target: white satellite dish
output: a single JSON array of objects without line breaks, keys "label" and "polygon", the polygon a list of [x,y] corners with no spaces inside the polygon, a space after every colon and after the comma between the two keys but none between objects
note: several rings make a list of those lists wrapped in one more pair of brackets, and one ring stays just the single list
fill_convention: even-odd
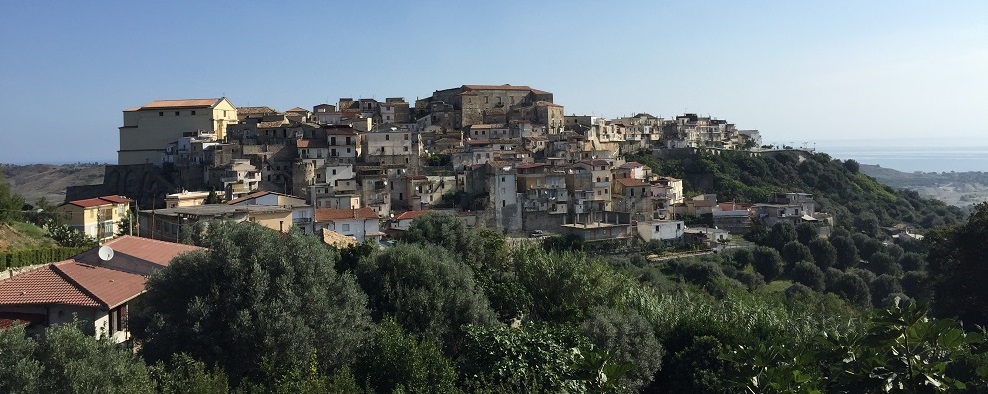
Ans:
[{"label": "white satellite dish", "polygon": [[100,259],[104,261],[108,261],[112,259],[114,255],[114,253],[113,249],[108,246],[101,246],[98,251],[98,255]]}]

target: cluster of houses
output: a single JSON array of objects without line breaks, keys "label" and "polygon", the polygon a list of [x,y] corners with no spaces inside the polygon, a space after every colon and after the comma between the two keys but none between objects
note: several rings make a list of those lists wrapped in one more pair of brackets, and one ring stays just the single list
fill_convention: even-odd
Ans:
[{"label": "cluster of houses", "polygon": [[[718,203],[714,195],[685,199],[682,180],[655,173],[648,166],[622,158],[640,150],[755,149],[762,144],[757,130],[741,130],[723,120],[690,114],[665,119],[644,113],[612,119],[589,116],[566,115],[551,93],[526,86],[500,85],[466,85],[438,91],[411,104],[403,99],[340,98],[337,103],[278,111],[269,107],[235,107],[227,98],[159,100],[124,111],[118,165],[109,167],[102,186],[67,192],[66,211],[83,211],[72,225],[102,240],[120,232],[176,242],[187,224],[214,218],[256,222],[282,232],[294,227],[315,235],[333,232],[355,242],[381,239],[407,228],[409,218],[438,209],[455,214],[470,225],[523,234],[535,232],[576,235],[585,240],[626,239],[660,240],[671,243],[683,242],[695,230],[715,240],[721,232],[743,233],[757,220],[820,220],[810,196],[794,194],[752,206]],[[89,214],[90,205],[119,198],[130,196],[139,213],[124,230],[113,226],[120,222],[117,210],[101,207]],[[700,230],[685,227],[682,217],[712,214],[713,226]],[[227,201],[223,204],[204,204],[211,191]]]},{"label": "cluster of houses", "polygon": [[[107,168],[103,184],[69,188],[65,202],[57,208],[66,223],[105,244],[61,262],[45,265],[0,281],[0,328],[18,323],[27,323],[30,331],[79,318],[91,334],[123,342],[130,339],[126,324],[129,306],[144,292],[145,278],[179,254],[200,249],[178,243],[200,221],[216,219],[255,223],[283,233],[295,229],[319,236],[327,245],[344,246],[391,237],[407,230],[415,218],[431,212],[452,213],[470,227],[484,227],[510,234],[567,234],[587,241],[634,240],[715,245],[760,223],[770,226],[779,221],[828,223],[830,216],[817,211],[811,195],[785,192],[757,205],[718,201],[716,195],[684,196],[683,180],[657,173],[645,164],[624,160],[625,155],[643,150],[756,150],[762,144],[757,130],[740,130],[726,121],[690,114],[665,119],[644,113],[614,119],[566,114],[550,93],[523,85],[467,85],[438,91],[412,105],[403,99],[340,98],[337,103],[278,111],[269,107],[235,107],[227,98],[160,100],[123,111],[118,164]],[[707,218],[708,226],[687,226],[685,218]]]}]

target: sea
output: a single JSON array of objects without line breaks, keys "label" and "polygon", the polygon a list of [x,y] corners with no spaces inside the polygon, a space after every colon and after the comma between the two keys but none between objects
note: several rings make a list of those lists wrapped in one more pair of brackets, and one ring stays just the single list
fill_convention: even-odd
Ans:
[{"label": "sea", "polygon": [[862,164],[870,164],[905,172],[953,172],[988,171],[988,145],[957,146],[943,145],[916,145],[870,144],[866,145],[843,143],[817,143],[806,147],[829,155],[834,158],[843,160],[852,159]]}]

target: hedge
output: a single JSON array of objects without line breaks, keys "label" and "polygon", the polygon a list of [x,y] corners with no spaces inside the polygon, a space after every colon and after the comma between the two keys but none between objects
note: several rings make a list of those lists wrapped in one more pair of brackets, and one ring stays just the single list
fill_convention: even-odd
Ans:
[{"label": "hedge", "polygon": [[27,249],[4,252],[0,252],[0,268],[5,269],[20,268],[34,265],[51,263],[64,260],[90,249],[87,247],[50,247],[52,248]]}]

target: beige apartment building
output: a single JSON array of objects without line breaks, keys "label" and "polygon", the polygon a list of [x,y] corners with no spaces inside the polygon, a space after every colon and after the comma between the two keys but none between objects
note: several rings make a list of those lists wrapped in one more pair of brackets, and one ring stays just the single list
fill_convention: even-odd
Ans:
[{"label": "beige apartment building", "polygon": [[171,100],[157,100],[140,107],[132,108],[123,111],[124,125],[119,128],[120,146],[117,165],[150,164],[160,165],[162,154],[168,145],[183,137],[186,133],[203,132],[215,134],[217,141],[224,141],[227,125],[237,123],[237,109],[224,97],[219,98]]},{"label": "beige apartment building", "polygon": [[69,201],[57,207],[56,210],[65,222],[69,226],[101,241],[113,238],[120,230],[120,223],[128,214],[129,205],[133,200],[117,195],[110,195],[94,198]]}]

